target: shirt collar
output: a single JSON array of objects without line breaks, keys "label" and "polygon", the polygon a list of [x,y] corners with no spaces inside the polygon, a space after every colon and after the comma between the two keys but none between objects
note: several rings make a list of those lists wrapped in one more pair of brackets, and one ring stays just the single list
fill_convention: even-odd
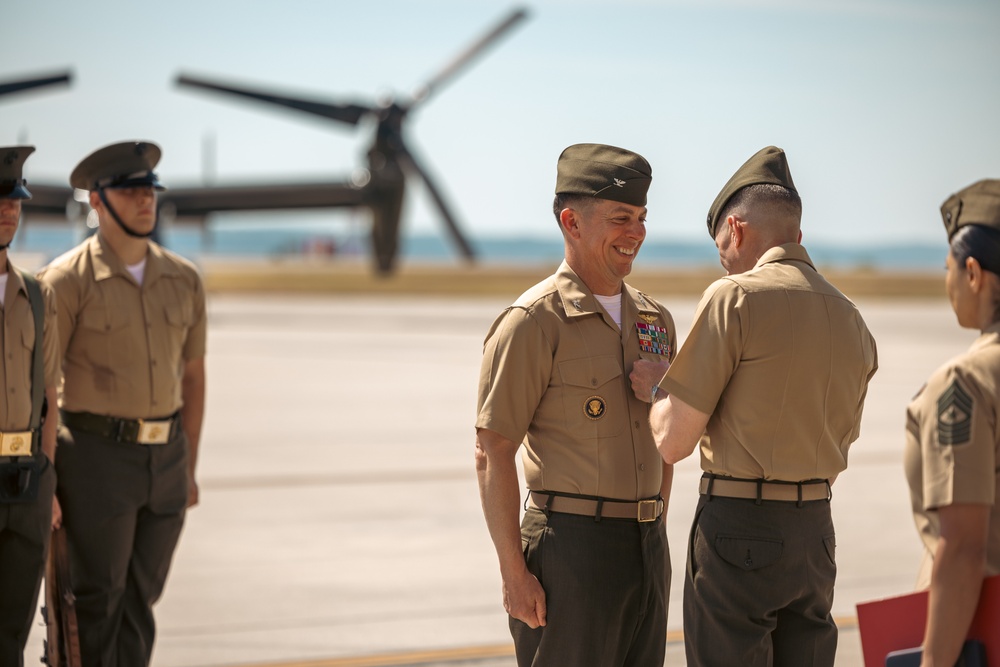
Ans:
[{"label": "shirt collar", "polygon": [[[599,304],[593,293],[567,263],[564,259],[555,276],[556,288],[561,298],[564,310],[569,317],[574,317],[592,314],[603,314],[604,310]],[[659,311],[644,295],[627,284],[623,283],[622,292],[623,296],[622,321],[622,330],[637,320],[637,312],[647,312],[659,315]]]},{"label": "shirt collar", "polygon": [[972,345],[972,349],[978,349],[982,347],[985,347],[997,341],[1000,336],[1000,321],[992,323],[992,324],[982,331],[982,333]]},{"label": "shirt collar", "polygon": [[8,258],[6,261],[7,277],[7,282],[6,291],[4,295],[5,299],[5,303],[10,303],[9,298],[18,291],[23,292],[27,297],[27,289],[22,276],[20,272],[13,266]]},{"label": "shirt collar", "polygon": [[[121,276],[134,281],[122,259],[116,255],[98,231],[90,239],[90,251],[94,268],[94,281],[99,281],[116,276]],[[143,283],[149,284],[159,276],[178,273],[175,266],[166,260],[163,249],[157,244],[149,241]]]},{"label": "shirt collar", "polygon": [[774,262],[791,261],[800,261],[805,263],[815,271],[815,266],[808,254],[803,246],[797,243],[787,243],[778,246],[772,247],[763,254],[756,263],[755,268],[759,268],[765,264]]}]

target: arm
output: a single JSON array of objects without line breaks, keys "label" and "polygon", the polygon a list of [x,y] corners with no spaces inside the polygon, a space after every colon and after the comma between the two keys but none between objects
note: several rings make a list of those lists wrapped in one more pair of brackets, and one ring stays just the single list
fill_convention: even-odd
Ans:
[{"label": "arm", "polygon": [[638,400],[645,402],[651,402],[652,388],[659,384],[669,367],[669,362],[665,360],[655,362],[643,359],[639,359],[634,362],[632,370],[629,376],[632,389]]},{"label": "arm", "polygon": [[664,461],[663,466],[663,476],[660,494],[664,502],[664,519],[666,519],[666,515],[669,505],[669,499],[671,491],[674,468],[674,466]]},{"label": "arm", "polygon": [[655,443],[665,462],[671,464],[681,461],[693,452],[705,431],[710,415],[699,411],[672,395],[669,395],[654,402],[650,411],[650,421]]},{"label": "arm", "polygon": [[[56,448],[56,436],[58,421],[58,398],[56,386],[45,386],[45,395],[48,406],[48,413],[41,429],[41,446],[42,450],[49,460],[51,465],[55,464]],[[57,497],[53,496],[51,526],[53,530],[58,529],[61,524],[62,515],[60,506]]]},{"label": "arm", "polygon": [[198,504],[198,490],[195,475],[205,403],[205,393],[206,381],[204,357],[185,361],[182,383],[182,395],[183,405],[181,409],[182,426],[188,441],[189,451],[188,487],[188,508]]},{"label": "arm", "polygon": [[481,428],[476,431],[476,465],[482,504],[487,526],[498,555],[503,583],[503,605],[511,616],[534,628],[546,625],[545,593],[537,579],[528,571],[522,549],[519,523],[520,497],[515,457],[519,444],[505,438],[493,431]]},{"label": "arm", "polygon": [[950,667],[956,663],[977,606],[985,572],[990,506],[978,504],[956,504],[938,508],[941,528],[941,536],[934,558],[924,643],[923,667]]}]

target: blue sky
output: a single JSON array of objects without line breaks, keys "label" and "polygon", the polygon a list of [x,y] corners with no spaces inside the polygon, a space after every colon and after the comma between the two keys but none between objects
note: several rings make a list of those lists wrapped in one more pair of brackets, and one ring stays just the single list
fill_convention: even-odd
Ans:
[{"label": "blue sky", "polygon": [[[410,146],[437,178],[470,235],[557,235],[550,208],[557,156],[566,145],[581,142],[611,143],[641,152],[653,165],[648,233],[655,240],[704,238],[706,209],[731,173],[760,147],[783,146],[804,203],[804,242],[944,242],[938,207],[949,194],[981,178],[1000,177],[1000,4],[993,0],[576,0],[541,0],[524,4],[531,16],[412,114],[407,130]],[[352,129],[294,113],[176,88],[172,81],[181,70],[335,101],[370,100],[388,91],[405,97],[516,5],[492,0],[438,0],[369,2],[172,0],[165,2],[31,0],[4,7],[5,38],[0,45],[0,79],[71,67],[75,77],[72,87],[9,98],[0,105],[0,144],[28,141],[39,149],[28,161],[29,180],[63,182],[79,159],[100,145],[132,138],[154,139],[165,149],[159,172],[166,184],[195,185],[202,179],[204,137],[214,136],[216,183],[339,179],[363,164],[371,126]],[[409,231],[440,229],[423,189],[414,180],[403,215]]]}]

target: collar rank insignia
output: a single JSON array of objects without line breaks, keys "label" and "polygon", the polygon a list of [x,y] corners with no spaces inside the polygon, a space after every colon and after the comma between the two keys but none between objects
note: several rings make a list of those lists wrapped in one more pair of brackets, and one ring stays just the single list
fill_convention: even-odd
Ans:
[{"label": "collar rank insignia", "polygon": [[640,350],[643,352],[669,357],[671,352],[669,335],[666,328],[649,323],[637,322],[636,327],[639,340]]},{"label": "collar rank insignia", "polygon": [[958,445],[968,443],[971,438],[972,415],[974,404],[973,400],[956,379],[945,392],[938,399],[938,413],[937,420],[938,444],[944,446]]},{"label": "collar rank insignia", "polygon": [[600,419],[606,414],[606,402],[602,397],[594,395],[588,398],[584,404],[584,412],[587,418],[595,421]]}]

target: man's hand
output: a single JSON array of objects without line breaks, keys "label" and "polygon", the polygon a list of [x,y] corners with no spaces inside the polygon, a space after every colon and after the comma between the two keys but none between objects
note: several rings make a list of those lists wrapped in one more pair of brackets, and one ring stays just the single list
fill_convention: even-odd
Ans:
[{"label": "man's hand", "polygon": [[191,508],[198,504],[199,500],[199,489],[193,473],[189,471],[188,476],[188,490],[186,508]]},{"label": "man's hand", "polygon": [[503,606],[509,615],[523,622],[533,629],[546,625],[546,608],[545,593],[539,581],[525,568],[523,574],[511,578],[513,582],[505,578],[503,585]]},{"label": "man's hand", "polygon": [[634,394],[640,401],[652,403],[652,388],[659,384],[669,367],[669,361],[664,360],[656,362],[639,359],[634,362],[633,368],[629,376]]},{"label": "man's hand", "polygon": [[61,506],[56,496],[53,496],[52,506],[51,529],[54,531],[60,528],[62,523],[62,515]]}]

